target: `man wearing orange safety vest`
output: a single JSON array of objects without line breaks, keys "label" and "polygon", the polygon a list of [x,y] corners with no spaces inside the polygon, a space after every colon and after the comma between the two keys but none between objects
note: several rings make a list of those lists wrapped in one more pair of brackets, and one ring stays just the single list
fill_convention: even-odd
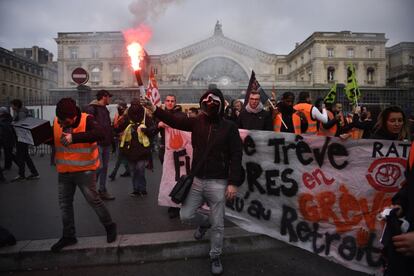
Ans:
[{"label": "man wearing orange safety vest", "polygon": [[342,112],[342,104],[340,103],[335,103],[331,104],[326,104],[327,106],[328,123],[320,123],[319,121],[319,126],[318,135],[323,136],[338,136],[342,134],[342,130],[346,124],[346,121],[344,116]]},{"label": "man wearing orange safety vest", "polygon": [[96,171],[99,167],[99,156],[97,142],[104,138],[104,132],[101,126],[95,121],[93,117],[85,113],[81,113],[74,100],[70,98],[63,98],[57,103],[56,112],[56,116],[53,127],[54,143],[56,152],[55,157],[56,168],[58,172],[58,180],[59,202],[62,215],[63,227],[63,235],[61,239],[51,247],[51,251],[58,252],[65,247],[77,243],[75,228],[73,204],[73,200],[76,187],[80,189],[87,201],[95,211],[106,230],[107,234],[107,242],[110,243],[116,240],[117,233],[116,226],[102,200],[99,196],[96,189]]},{"label": "man wearing orange safety vest", "polygon": [[282,96],[281,101],[277,104],[277,108],[275,111],[273,122],[274,132],[286,132],[290,133],[301,134],[301,119],[297,111],[293,108],[294,98],[294,94],[291,92],[285,92]]},{"label": "man wearing orange safety vest", "polygon": [[318,129],[317,128],[317,122],[319,121],[323,123],[327,123],[328,122],[328,118],[326,110],[324,106],[323,105],[322,112],[322,113],[314,106],[311,104],[311,100],[309,92],[300,92],[299,97],[298,103],[294,106],[294,109],[301,112],[305,115],[306,118],[308,123],[308,127],[305,133],[303,134],[317,134]]}]

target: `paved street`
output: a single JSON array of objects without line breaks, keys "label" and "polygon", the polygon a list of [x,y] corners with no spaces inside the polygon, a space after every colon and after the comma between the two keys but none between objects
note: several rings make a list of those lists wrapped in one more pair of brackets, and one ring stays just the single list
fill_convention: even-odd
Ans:
[{"label": "paved street", "polygon": [[[49,156],[35,157],[34,160],[41,176],[39,180],[0,184],[0,224],[6,227],[15,235],[18,240],[29,240],[57,238],[61,237],[61,224],[57,196],[57,175],[54,167],[49,166]],[[169,219],[166,208],[157,206],[157,198],[161,167],[157,159],[154,173],[147,170],[148,189],[149,195],[144,198],[133,198],[129,196],[131,189],[130,178],[124,178],[118,177],[115,182],[108,181],[108,190],[116,196],[115,200],[106,203],[119,227],[119,234],[129,234],[174,231],[192,228],[190,226],[182,225],[178,219]],[[287,246],[279,250],[269,250],[258,252],[224,256],[223,261],[226,270],[225,275],[275,275],[276,270],[280,275],[367,275],[362,273],[355,272],[303,250],[292,246]],[[60,268],[55,270],[16,272],[7,272],[11,275],[113,275],[210,275],[207,259],[194,258],[141,264],[76,268]],[[87,204],[82,195],[77,191],[75,202],[75,211],[77,232],[77,236],[100,236],[106,234],[93,211]],[[13,168],[5,174],[9,180],[17,174],[17,169]],[[112,170],[114,160],[109,164]],[[226,226],[233,225],[227,221]],[[118,173],[124,172],[122,167]]]},{"label": "paved street", "polygon": [[[256,275],[267,276],[283,275],[298,276],[362,276],[367,274],[355,272],[331,262],[298,248],[292,247],[287,247],[280,250],[268,250],[259,252],[223,256],[222,261],[224,268],[224,275],[252,276]],[[130,276],[142,275],[145,276],[157,276],[161,275],[176,276],[211,276],[208,258],[194,258],[192,259],[184,259],[165,262],[144,263],[132,265],[102,266],[97,267],[71,268],[42,271],[18,272],[11,272],[7,275],[30,276],[67,276],[72,275],[95,276],[117,275]]]},{"label": "paved street", "polygon": [[[49,165],[49,155],[42,157],[35,157],[34,161],[41,177],[37,180],[0,184],[0,224],[7,228],[20,240],[56,238],[61,237],[61,217],[58,205],[57,176],[55,168]],[[107,186],[109,191],[117,198],[113,201],[107,201],[106,204],[118,226],[119,233],[125,234],[172,231],[192,228],[180,223],[179,219],[168,219],[167,208],[158,206],[157,199],[161,170],[161,166],[158,160],[154,160],[156,167],[154,172],[147,170],[147,178],[148,196],[143,198],[135,198],[128,196],[132,190],[131,177],[124,178],[118,176],[125,170],[122,166],[119,171],[117,179],[113,182],[108,179]],[[104,235],[105,231],[94,212],[83,197],[79,190],[77,190],[74,205],[77,236],[91,236]],[[17,169],[14,165],[12,171],[5,171],[5,177],[10,180],[17,175]],[[115,161],[112,157],[109,167],[111,171]]]}]

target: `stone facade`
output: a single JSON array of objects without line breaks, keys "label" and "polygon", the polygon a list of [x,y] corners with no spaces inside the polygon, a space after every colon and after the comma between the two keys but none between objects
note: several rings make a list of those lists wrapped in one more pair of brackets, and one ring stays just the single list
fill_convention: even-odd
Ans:
[{"label": "stone facade", "polygon": [[7,104],[11,99],[18,98],[24,100],[36,100],[47,97],[48,91],[44,86],[44,82],[43,67],[38,63],[30,59],[0,47],[0,97],[2,101],[2,104]]},{"label": "stone facade", "polygon": [[414,42],[402,42],[387,49],[387,64],[388,68],[387,72],[388,86],[405,86],[414,87]]},{"label": "stone facade", "polygon": [[[156,55],[147,55],[142,63],[143,71],[143,81],[147,83],[149,68],[155,70],[161,94],[171,93],[184,96],[180,99],[190,102],[195,100],[209,84],[214,84],[232,96],[238,96],[247,86],[251,71],[254,70],[261,85],[268,89],[274,85],[279,89],[325,89],[335,82],[344,83],[346,79],[346,67],[351,63],[355,65],[359,85],[369,88],[385,87],[387,63],[385,44],[387,40],[384,33],[354,33],[349,31],[335,32],[315,32],[288,54],[282,55],[267,53],[231,39],[224,35],[221,24],[217,22],[212,36],[199,42],[166,54]],[[122,98],[133,96],[137,86],[125,48],[122,32],[82,32],[80,33],[58,33],[56,40],[58,47],[59,88],[55,92],[71,91],[76,90],[76,85],[71,79],[71,72],[77,67],[82,67],[89,72],[90,78],[87,84],[92,90],[107,89]]]}]

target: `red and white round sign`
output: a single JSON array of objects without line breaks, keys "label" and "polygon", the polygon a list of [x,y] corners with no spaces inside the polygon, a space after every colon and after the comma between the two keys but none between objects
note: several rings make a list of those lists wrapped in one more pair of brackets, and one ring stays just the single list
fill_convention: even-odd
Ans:
[{"label": "red and white round sign", "polygon": [[75,69],[74,69],[71,76],[72,76],[72,80],[79,85],[87,83],[89,79],[89,75],[86,70],[80,67],[79,67]]}]

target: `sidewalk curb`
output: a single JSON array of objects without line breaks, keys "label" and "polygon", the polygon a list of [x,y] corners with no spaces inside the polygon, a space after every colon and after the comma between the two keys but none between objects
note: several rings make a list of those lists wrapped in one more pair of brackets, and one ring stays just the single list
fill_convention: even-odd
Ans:
[{"label": "sidewalk curb", "polygon": [[[119,235],[116,241],[110,244],[106,243],[106,236],[86,237],[78,238],[78,244],[66,248],[58,253],[51,253],[50,248],[58,239],[19,241],[15,246],[0,248],[0,271],[32,270],[49,269],[60,267],[91,266],[96,265],[135,264],[148,262],[208,256],[209,248],[209,241],[207,237],[202,241],[195,241],[193,237],[194,230],[124,235]],[[230,254],[287,247],[286,244],[270,237],[248,232],[236,227],[225,229],[223,254]]]}]

